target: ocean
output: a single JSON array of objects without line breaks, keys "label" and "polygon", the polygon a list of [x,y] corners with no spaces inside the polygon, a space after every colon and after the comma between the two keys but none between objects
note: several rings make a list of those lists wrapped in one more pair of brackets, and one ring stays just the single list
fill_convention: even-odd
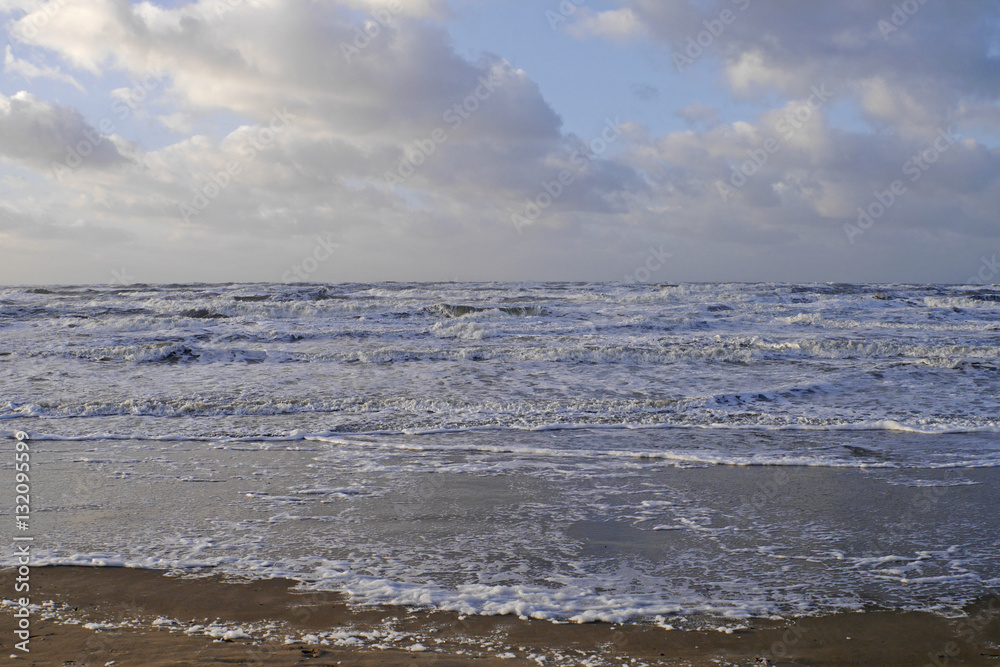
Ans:
[{"label": "ocean", "polygon": [[250,578],[289,577],[305,588],[343,592],[357,605],[388,604],[567,621],[654,622],[678,627],[732,624],[751,617],[793,617],[851,610],[927,610],[950,615],[1000,585],[998,470],[1000,462],[1000,290],[979,286],[804,284],[383,283],[316,285],[228,284],[10,287],[0,290],[0,433],[4,446],[0,563],[14,566],[14,437],[25,438],[31,446],[33,563],[139,567]]}]

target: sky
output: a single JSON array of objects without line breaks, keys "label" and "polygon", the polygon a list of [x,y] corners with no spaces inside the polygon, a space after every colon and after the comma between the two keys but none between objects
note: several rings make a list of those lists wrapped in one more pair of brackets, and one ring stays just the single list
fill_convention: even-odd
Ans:
[{"label": "sky", "polygon": [[232,0],[0,0],[0,284],[481,280],[608,280],[656,284],[689,281],[1000,283],[1000,0],[843,0],[833,4],[795,0]]}]

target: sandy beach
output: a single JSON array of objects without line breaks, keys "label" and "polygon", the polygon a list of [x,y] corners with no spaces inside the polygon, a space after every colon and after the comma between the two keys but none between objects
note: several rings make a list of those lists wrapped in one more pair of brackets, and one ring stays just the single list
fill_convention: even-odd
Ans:
[{"label": "sandy beach", "polygon": [[30,654],[16,647],[17,577],[0,580],[1,655],[15,665],[283,664],[712,665],[1000,665],[1000,553],[997,549],[1000,450],[997,446],[996,296],[953,286],[742,284],[668,285],[652,290],[623,285],[455,283],[303,286],[247,284],[9,289],[2,361],[8,397],[0,401],[1,434],[13,447],[0,474],[0,572],[30,564]]},{"label": "sandy beach", "polygon": [[349,665],[588,667],[913,667],[1000,666],[1000,0],[848,0],[839,3],[741,0],[0,0],[0,571],[0,666]]},{"label": "sandy beach", "polygon": [[[354,609],[337,594],[295,592],[288,580],[228,582],[213,574],[194,579],[166,576],[163,572],[118,568],[45,567],[31,570],[31,603],[43,606],[31,618],[30,655],[14,651],[14,620],[11,606],[0,617],[0,637],[4,657],[18,655],[10,664],[35,665],[194,665],[227,664],[290,665],[571,665],[575,664],[718,665],[1000,665],[1000,596],[986,597],[966,610],[966,618],[948,619],[925,613],[872,612],[786,620],[758,620],[734,624],[726,631],[669,630],[655,625],[563,624],[506,617],[465,616],[400,608]],[[13,591],[13,571],[0,574],[0,587]]]}]

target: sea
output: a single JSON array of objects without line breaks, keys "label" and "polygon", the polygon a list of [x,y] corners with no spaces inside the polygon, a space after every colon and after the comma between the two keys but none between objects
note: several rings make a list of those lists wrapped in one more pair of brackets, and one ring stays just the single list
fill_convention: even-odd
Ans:
[{"label": "sea", "polygon": [[[0,288],[0,566],[17,564],[13,536],[32,536],[32,563],[161,569],[196,576],[210,571],[235,578],[291,577],[304,589],[338,591],[355,605],[389,605],[565,621],[654,622],[693,627],[759,617],[789,618],[858,610],[925,610],[949,616],[1000,586],[1000,470],[1000,288],[970,285],[496,283],[194,284],[14,287]],[[14,449],[19,438],[31,448],[30,525],[15,529]]]}]

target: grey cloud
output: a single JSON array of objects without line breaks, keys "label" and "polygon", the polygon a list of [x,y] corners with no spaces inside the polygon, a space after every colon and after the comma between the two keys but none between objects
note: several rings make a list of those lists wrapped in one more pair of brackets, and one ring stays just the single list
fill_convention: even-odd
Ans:
[{"label": "grey cloud", "polygon": [[696,102],[684,107],[677,111],[676,115],[684,120],[688,127],[692,127],[701,126],[707,129],[711,129],[719,124],[718,111],[715,107]]},{"label": "grey cloud", "polygon": [[[881,78],[894,90],[905,91],[912,99],[942,120],[957,101],[964,97],[997,99],[1000,94],[1000,59],[990,53],[1000,34],[1000,7],[993,0],[971,0],[959,3],[882,0],[848,0],[836,3],[806,3],[793,0],[718,0],[704,4],[686,0],[623,0],[646,24],[648,32],[669,46],[674,54],[684,56],[688,48],[700,58],[720,60],[727,66],[731,80],[742,72],[747,89],[776,90],[794,97],[807,96],[811,87],[823,83],[843,91],[873,78]],[[913,14],[896,15],[897,28],[891,19],[903,4],[917,8]],[[762,75],[756,82],[748,70],[759,69]],[[724,11],[730,13],[726,25],[718,20]],[[701,35],[704,46],[691,46]]]},{"label": "grey cloud", "polygon": [[[996,127],[996,61],[984,46],[996,35],[996,5],[972,0],[958,7],[930,1],[900,31],[883,38],[875,25],[894,3],[853,0],[837,4],[753,0],[701,56],[719,63],[736,93],[774,102],[774,110],[734,123],[721,123],[715,108],[692,102],[677,112],[689,129],[659,137],[631,126],[609,150],[577,169],[570,158],[593,138],[569,135],[529,74],[490,54],[472,62],[457,55],[444,28],[432,21],[402,14],[348,60],[339,45],[355,40],[355,27],[333,2],[242,3],[220,17],[207,14],[201,2],[168,9],[117,1],[90,4],[87,23],[68,4],[35,40],[78,66],[140,74],[155,64],[164,68],[164,96],[191,118],[223,111],[248,124],[220,138],[192,137],[144,153],[118,149],[107,139],[96,165],[128,160],[129,169],[91,169],[50,195],[32,181],[11,199],[32,215],[52,214],[52,227],[96,245],[115,238],[115,230],[134,230],[147,261],[173,270],[156,255],[165,246],[196,278],[229,278],[226,261],[270,268],[276,280],[315,234],[333,232],[345,251],[316,278],[499,277],[621,276],[583,261],[618,263],[643,238],[677,238],[674,274],[678,279],[746,279],[851,277],[858,280],[887,278],[944,235],[966,248],[994,242],[1000,199],[1000,154],[969,139],[955,144],[853,249],[842,229],[875,194],[900,176],[902,165],[943,126]],[[77,112],[21,94],[0,111],[0,150],[17,163],[45,167],[88,127]],[[677,50],[723,8],[743,3],[622,0],[646,26],[642,33]],[[824,106],[787,138],[775,126],[821,83],[861,111],[872,131],[834,127]],[[511,213],[569,167],[574,181],[520,237],[510,222]],[[729,199],[721,198],[717,186],[773,136],[781,145]],[[383,179],[438,128],[447,133],[403,184],[391,189]],[[267,125],[275,110],[287,108],[294,118],[265,149],[245,152],[246,136]],[[177,211],[232,163],[240,168],[189,221]],[[473,95],[473,109],[455,126],[445,115]],[[73,226],[83,211],[100,212],[99,228]],[[499,82],[488,96],[474,94],[492,72]],[[239,246],[240,260],[218,256],[217,248]],[[971,272],[951,264],[958,279]]]},{"label": "grey cloud", "polygon": [[19,92],[10,97],[0,96],[0,154],[17,162],[37,168],[51,169],[52,165],[66,163],[69,155],[76,153],[79,158],[78,164],[72,157],[69,161],[83,168],[102,167],[125,161],[114,142],[95,128],[87,124],[81,115],[74,109],[45,102],[26,92]]}]

